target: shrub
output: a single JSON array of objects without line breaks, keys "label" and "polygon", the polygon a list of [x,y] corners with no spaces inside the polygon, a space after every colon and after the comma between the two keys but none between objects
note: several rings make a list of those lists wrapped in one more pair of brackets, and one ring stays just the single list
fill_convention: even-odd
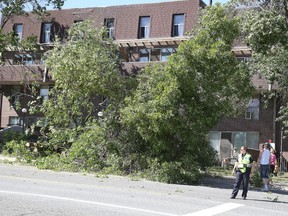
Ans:
[{"label": "shrub", "polygon": [[151,180],[169,183],[178,184],[194,184],[200,179],[200,175],[199,166],[196,164],[191,163],[189,167],[188,167],[182,162],[165,162],[161,164],[158,159],[154,159],[149,162],[149,167],[145,172],[145,177]]},{"label": "shrub", "polygon": [[251,184],[255,187],[259,188],[262,187],[262,180],[259,172],[257,168],[253,170],[255,171],[254,172],[251,179]]},{"label": "shrub", "polygon": [[97,125],[93,125],[92,127],[86,129],[72,145],[67,156],[68,156],[73,163],[78,167],[86,171],[98,171],[102,169],[105,165],[105,161],[107,156],[107,151],[106,144],[103,133],[103,129]]},{"label": "shrub", "polygon": [[16,157],[21,160],[23,160],[29,163],[30,162],[37,156],[38,152],[36,151],[31,150],[29,143],[26,143],[28,142],[24,140],[16,141],[18,140],[14,140],[10,141],[5,144],[3,153],[10,154]]},{"label": "shrub", "polygon": [[67,157],[60,154],[55,153],[46,157],[42,157],[38,158],[35,162],[35,166],[40,169],[49,169],[57,171],[78,171],[80,170],[75,170],[71,162]]},{"label": "shrub", "polygon": [[70,148],[75,140],[77,140],[78,132],[74,129],[68,128],[64,128],[66,129],[60,128],[50,127],[48,133],[40,139],[42,149],[46,151],[47,155],[43,154],[44,157],[52,154],[56,152],[59,153],[67,152]]},{"label": "shrub", "polygon": [[2,152],[5,148],[6,143],[7,143],[13,140],[17,142],[19,142],[23,140],[25,140],[26,137],[24,133],[16,131],[15,131],[9,130],[11,131],[7,131],[3,132],[2,136],[1,137],[0,148],[0,152]]}]

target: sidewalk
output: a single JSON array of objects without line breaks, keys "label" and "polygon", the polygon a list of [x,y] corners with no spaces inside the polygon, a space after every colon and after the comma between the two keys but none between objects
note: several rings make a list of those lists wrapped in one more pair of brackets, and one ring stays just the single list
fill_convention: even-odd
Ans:
[{"label": "sidewalk", "polygon": [[[211,187],[221,188],[232,189],[235,177],[229,176],[225,176],[221,177],[205,177],[201,180],[200,181],[200,185]],[[286,182],[282,181],[283,182],[274,182],[271,189],[271,192],[276,191],[282,191],[286,193],[287,192],[288,194],[288,178]],[[260,188],[256,188],[250,185],[250,188],[254,190],[261,190]]]}]

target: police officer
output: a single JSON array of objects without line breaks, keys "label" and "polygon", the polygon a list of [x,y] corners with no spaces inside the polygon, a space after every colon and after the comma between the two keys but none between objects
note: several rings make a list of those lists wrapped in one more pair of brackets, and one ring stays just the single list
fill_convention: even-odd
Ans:
[{"label": "police officer", "polygon": [[238,159],[234,167],[233,172],[236,172],[236,177],[235,181],[233,185],[233,189],[231,197],[231,199],[235,199],[236,195],[237,196],[240,186],[243,180],[243,188],[242,195],[242,199],[246,199],[248,190],[248,187],[250,176],[253,172],[253,160],[251,155],[247,153],[247,146],[242,146],[240,150],[241,153],[238,155]]}]

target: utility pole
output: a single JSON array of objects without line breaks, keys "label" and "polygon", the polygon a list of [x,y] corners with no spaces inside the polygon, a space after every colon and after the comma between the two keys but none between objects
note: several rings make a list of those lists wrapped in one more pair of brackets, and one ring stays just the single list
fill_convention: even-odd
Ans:
[{"label": "utility pole", "polygon": [[3,90],[1,85],[0,90],[0,130],[2,127],[2,110],[3,96]]},{"label": "utility pole", "polygon": [[2,123],[1,125],[2,116],[2,108],[3,96],[3,92],[1,88],[0,91],[0,130],[1,128]]}]

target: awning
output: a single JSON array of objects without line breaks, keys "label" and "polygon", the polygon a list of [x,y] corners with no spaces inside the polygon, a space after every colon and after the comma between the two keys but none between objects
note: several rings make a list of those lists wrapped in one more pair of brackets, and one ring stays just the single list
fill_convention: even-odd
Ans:
[{"label": "awning", "polygon": [[247,46],[243,46],[239,47],[235,47],[232,49],[232,53],[233,52],[235,56],[251,56],[252,52],[251,48]]},{"label": "awning", "polygon": [[183,36],[185,37],[177,37],[161,38],[157,38],[139,39],[119,40],[113,41],[121,47],[147,47],[164,46],[177,46],[182,42],[186,41],[190,38],[187,36]]}]

